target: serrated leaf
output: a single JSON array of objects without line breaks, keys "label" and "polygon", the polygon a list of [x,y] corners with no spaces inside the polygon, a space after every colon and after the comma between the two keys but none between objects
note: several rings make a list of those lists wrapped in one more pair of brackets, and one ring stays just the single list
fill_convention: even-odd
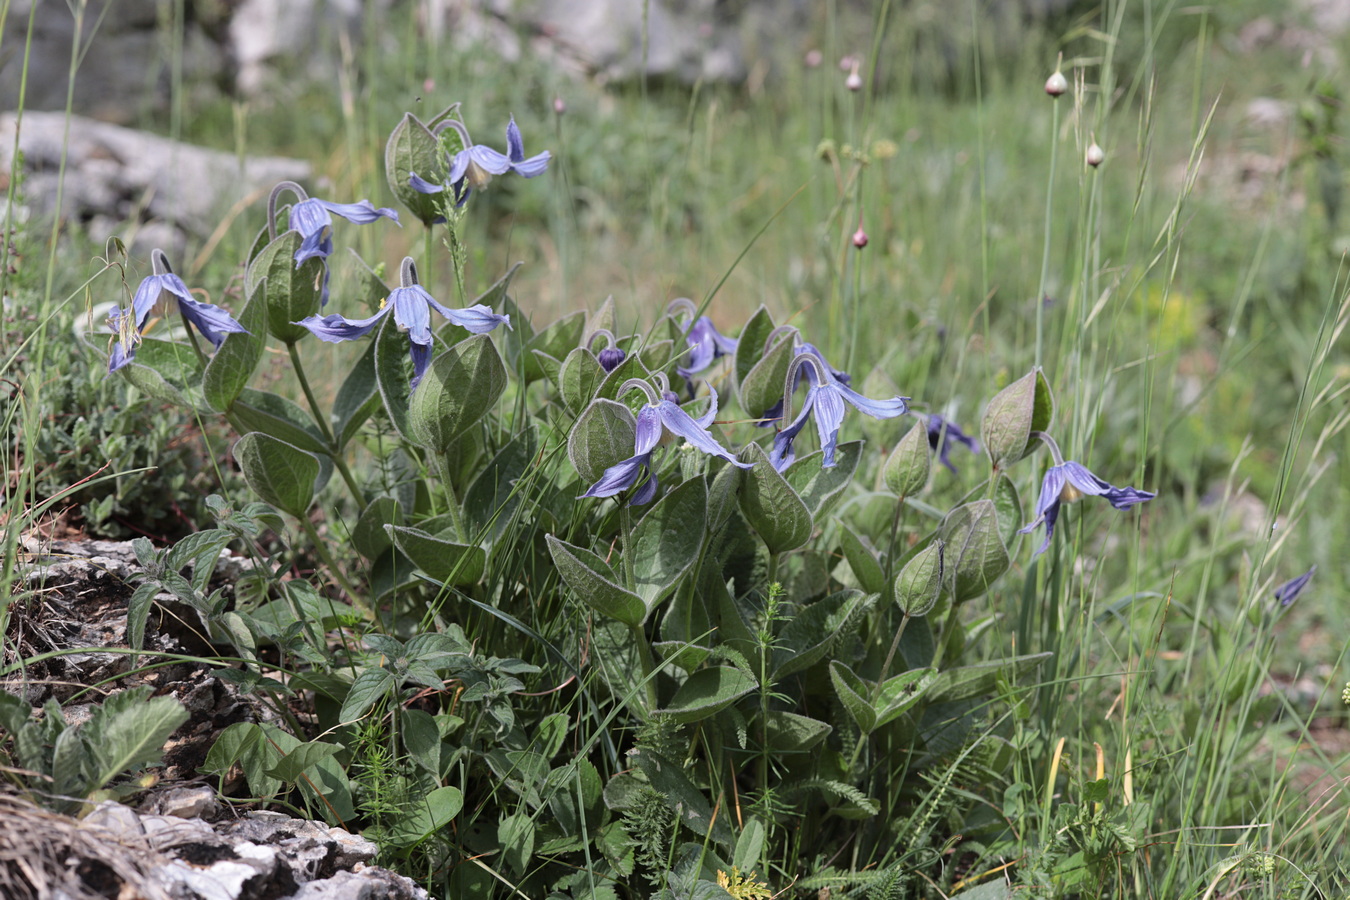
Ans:
[{"label": "serrated leaf", "polygon": [[339,713],[339,720],[345,723],[356,722],[382,698],[394,691],[398,685],[393,673],[383,668],[372,668],[360,673],[354,680]]},{"label": "serrated leaf", "polygon": [[613,570],[599,557],[587,550],[574,546],[548,534],[546,540],[554,563],[562,580],[587,604],[601,613],[629,626],[638,626],[645,620],[647,609],[640,596],[621,587]]},{"label": "serrated leaf", "polygon": [[756,679],[738,668],[729,666],[714,666],[694,672],[677,691],[667,706],[654,711],[683,724],[701,720],[717,713],[752,691],[759,685]]}]

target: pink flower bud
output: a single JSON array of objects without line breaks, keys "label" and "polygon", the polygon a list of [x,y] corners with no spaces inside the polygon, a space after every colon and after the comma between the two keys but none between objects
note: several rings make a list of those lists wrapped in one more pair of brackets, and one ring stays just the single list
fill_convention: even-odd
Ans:
[{"label": "pink flower bud", "polygon": [[855,247],[860,250],[866,247],[869,241],[868,236],[861,224],[852,237],[852,242]]},{"label": "pink flower bud", "polygon": [[805,65],[809,68],[817,68],[823,63],[823,55],[821,51],[817,49],[812,49],[805,54],[804,61]]},{"label": "pink flower bud", "polygon": [[848,90],[855,92],[861,90],[863,83],[859,70],[860,62],[856,60],[853,63],[850,73],[846,78],[845,85]]},{"label": "pink flower bud", "polygon": [[1103,149],[1096,143],[1094,139],[1087,148],[1085,155],[1086,162],[1094,168],[1098,167],[1104,160],[1105,155]]},{"label": "pink flower bud", "polygon": [[566,111],[566,104],[560,96],[556,96],[553,100],[553,107],[555,114],[560,115],[564,114]]}]

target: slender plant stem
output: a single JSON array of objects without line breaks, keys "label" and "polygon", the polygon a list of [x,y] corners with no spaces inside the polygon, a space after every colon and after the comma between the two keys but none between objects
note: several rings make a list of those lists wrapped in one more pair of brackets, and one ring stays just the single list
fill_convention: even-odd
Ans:
[{"label": "slender plant stem", "polygon": [[1048,276],[1052,227],[1053,201],[1059,126],[1059,101],[1054,99],[1052,109],[1052,124],[1050,146],[1050,160],[1044,220],[1043,253],[1039,284],[1035,299],[1036,325],[1034,365],[1042,366],[1044,333],[1044,310]]},{"label": "slender plant stem", "polygon": [[884,661],[877,681],[872,693],[871,702],[874,707],[881,694],[882,687],[889,674],[891,665],[897,652],[904,632],[908,623],[912,618],[909,614],[905,613],[895,635],[887,655]]},{"label": "slender plant stem", "polygon": [[324,563],[332,577],[355,604],[369,615],[373,612],[367,603],[365,597],[357,591],[353,584],[349,581],[328,549],[328,542],[320,536],[312,523],[305,517],[299,517],[298,520],[302,529],[310,541],[313,548]]},{"label": "slender plant stem", "polygon": [[315,421],[329,449],[329,456],[355,500],[364,507],[368,501],[365,494],[341,455],[336,441],[321,410],[309,383],[296,344],[292,342],[287,345],[293,368]]}]

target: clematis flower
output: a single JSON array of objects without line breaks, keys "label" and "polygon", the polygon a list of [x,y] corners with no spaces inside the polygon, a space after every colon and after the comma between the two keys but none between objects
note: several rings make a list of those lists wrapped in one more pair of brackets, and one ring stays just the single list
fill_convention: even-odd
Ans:
[{"label": "clematis flower", "polygon": [[836,377],[831,368],[823,362],[818,350],[812,347],[797,354],[790,365],[786,376],[785,407],[797,385],[799,375],[804,373],[809,386],[802,410],[794,419],[775,436],[769,458],[776,471],[783,471],[794,459],[793,443],[806,424],[808,418],[814,417],[824,457],[822,467],[834,467],[838,436],[847,404],[877,419],[887,419],[906,414],[908,410],[908,398],[898,396],[887,400],[872,400],[856,392]]},{"label": "clematis flower", "polygon": [[717,359],[724,355],[735,354],[739,340],[720,334],[709,316],[697,316],[697,309],[692,301],[687,298],[677,298],[668,305],[668,315],[682,312],[687,315],[685,337],[688,352],[686,365],[677,368],[677,373],[685,380],[691,396],[694,392],[693,376],[707,369]]},{"label": "clematis flower", "polygon": [[510,327],[509,316],[496,314],[487,306],[480,304],[461,310],[450,309],[437,302],[417,281],[415,264],[411,257],[404,257],[400,272],[400,286],[392,291],[376,314],[366,319],[354,320],[335,314],[308,317],[298,323],[322,340],[333,343],[360,338],[375,328],[384,317],[392,313],[399,330],[408,333],[414,370],[411,386],[416,387],[430,362],[433,337],[430,325],[430,310],[434,309],[443,317],[473,333],[487,333],[503,323]]},{"label": "clematis flower", "polygon": [[[846,386],[851,386],[851,376],[844,372],[833,368],[819,349],[809,342],[800,342],[797,346],[797,352],[812,354],[834,379]],[[781,399],[763,413],[762,417],[756,421],[756,427],[769,427],[783,420],[784,401]],[[775,343],[776,336],[783,332],[792,332],[794,341],[801,337],[794,326],[781,326],[772,331],[766,339],[765,352]],[[803,369],[799,369],[791,390],[795,392],[805,378],[809,377]]]},{"label": "clematis flower", "polygon": [[[648,400],[637,415],[634,455],[606,469],[602,477],[581,496],[600,498],[612,496],[637,485],[644,471],[651,471],[651,455],[660,442],[663,432],[684,438],[690,445],[704,453],[724,459],[741,468],[750,468],[753,464],[741,462],[729,451],[720,445],[708,430],[714,420],[718,407],[718,398],[715,391],[711,391],[710,407],[703,416],[695,418],[681,408],[669,393],[662,374],[658,374],[659,392],[642,379],[629,379],[619,388],[620,397],[630,389],[643,390]],[[644,505],[654,499],[658,488],[657,477],[653,472],[628,502],[633,505]]]},{"label": "clematis flower", "polygon": [[1078,462],[1064,461],[1057,444],[1047,435],[1041,432],[1033,432],[1033,436],[1038,437],[1050,447],[1055,464],[1045,474],[1035,508],[1036,518],[1018,531],[1027,534],[1043,523],[1046,529],[1045,539],[1034,555],[1042,554],[1049,546],[1062,503],[1075,501],[1084,496],[1103,496],[1116,510],[1122,510],[1154,498],[1156,494],[1130,487],[1118,488],[1101,479]]},{"label": "clematis flower", "polygon": [[508,150],[506,155],[488,146],[473,143],[464,124],[453,118],[442,123],[438,131],[446,127],[455,129],[462,139],[463,149],[456,153],[451,161],[445,185],[438,185],[425,180],[416,173],[411,173],[409,185],[419,192],[430,194],[441,193],[448,187],[452,189],[456,207],[463,206],[471,192],[484,188],[493,176],[513,172],[526,178],[532,178],[544,173],[552,154],[547,150],[527,159],[524,155],[522,136],[512,116],[506,130]]},{"label": "clematis flower", "polygon": [[325,307],[329,298],[329,274],[326,261],[333,251],[331,214],[337,214],[356,224],[369,224],[381,218],[387,218],[400,225],[396,210],[388,208],[375,208],[368,199],[350,204],[337,203],[308,197],[307,193],[295,182],[283,181],[274,188],[269,198],[268,208],[270,235],[274,240],[277,198],[284,191],[291,191],[299,200],[289,211],[287,227],[300,233],[302,241],[294,256],[297,268],[307,260],[316,257],[325,260],[321,304]]},{"label": "clematis flower", "polygon": [[607,346],[595,353],[596,359],[603,370],[607,373],[612,371],[625,361],[627,357],[626,352],[618,346],[613,333],[604,328],[595,330],[587,343],[587,348],[594,352],[594,345],[598,339],[604,338]]},{"label": "clematis flower", "polygon": [[218,349],[227,333],[246,333],[246,329],[221,307],[195,300],[183,280],[173,273],[162,250],[154,249],[151,256],[153,274],[142,280],[133,298],[130,310],[118,308],[109,316],[109,323],[119,336],[110,351],[109,372],[116,371],[134,358],[141,337],[155,312],[163,317],[178,312]]},{"label": "clematis flower", "polygon": [[1306,572],[1277,587],[1274,592],[1274,598],[1281,607],[1289,607],[1303,591],[1316,571],[1315,565]]},{"label": "clematis flower", "polygon": [[939,414],[929,414],[926,421],[927,435],[930,447],[938,453],[939,461],[953,473],[958,471],[949,458],[953,444],[960,444],[966,447],[973,453],[979,453],[979,445],[976,440],[962,431],[955,423]]}]

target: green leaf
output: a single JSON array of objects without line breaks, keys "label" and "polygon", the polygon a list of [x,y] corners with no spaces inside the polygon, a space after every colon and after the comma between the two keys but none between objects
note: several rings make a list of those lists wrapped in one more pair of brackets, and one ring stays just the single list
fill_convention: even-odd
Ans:
[{"label": "green leaf", "polygon": [[226,412],[247,384],[263,354],[265,348],[266,314],[267,310],[266,283],[265,279],[255,287],[237,320],[248,332],[226,334],[223,342],[207,365],[203,374],[203,394],[208,405],[218,412]]},{"label": "green leaf", "polygon": [[329,451],[320,433],[307,413],[295,403],[274,393],[245,388],[232,406],[230,414],[236,424],[246,430],[260,432],[288,443],[319,456],[327,456]]},{"label": "green leaf", "polygon": [[459,789],[451,786],[444,786],[410,798],[400,815],[387,827],[370,829],[379,843],[398,848],[411,847],[424,841],[433,834],[448,825],[463,808],[463,798]]},{"label": "green leaf", "polygon": [[[127,620],[127,636],[129,648],[137,652],[143,648],[146,623],[154,597],[158,594],[160,589],[158,583],[146,581],[138,585],[128,601]],[[134,668],[138,657],[134,653],[129,660],[129,665]]]},{"label": "green leaf", "polygon": [[283,755],[279,761],[269,768],[267,774],[287,784],[295,784],[304,772],[322,761],[331,757],[344,748],[340,745],[320,740],[316,740],[300,744]]},{"label": "green leaf", "polygon": [[[506,273],[476,298],[471,305],[480,304],[495,309],[503,305],[509,300],[507,293],[511,282],[523,263],[515,262]],[[525,316],[520,316],[520,321],[512,320],[512,325],[521,335],[533,336],[533,330]],[[511,305],[518,315],[519,310],[512,301]]]},{"label": "green leaf", "polygon": [[883,684],[875,705],[877,715],[876,727],[880,727],[894,720],[923,700],[937,678],[937,670],[930,668],[918,668],[900,674],[886,680]]},{"label": "green leaf", "polygon": [[1053,417],[1054,403],[1053,396],[1041,370],[1037,368],[1006,388],[993,397],[986,408],[981,427],[982,442],[996,470],[1003,470],[1025,457],[1039,445],[1039,441],[1032,441],[1031,432],[1047,430]]},{"label": "green leaf", "polygon": [[852,589],[845,589],[816,602],[799,611],[785,627],[779,636],[773,651],[773,680],[777,681],[789,675],[806,669],[818,662],[838,640],[856,626],[856,616],[872,605],[876,595],[867,595]]},{"label": "green leaf", "polygon": [[1021,524],[1022,515],[1019,495],[1013,482],[1005,473],[998,473],[993,500],[996,509],[1001,538],[1005,547],[1012,543]]},{"label": "green leaf", "polygon": [[307,328],[295,323],[318,313],[326,271],[323,258],[311,257],[297,267],[294,257],[304,239],[297,230],[288,230],[269,243],[248,266],[245,273],[245,289],[250,299],[260,288],[266,301],[266,327],[273,337],[288,344],[293,344],[310,334]]},{"label": "green leaf", "polygon": [[746,323],[741,330],[735,355],[735,370],[736,384],[740,385],[763,354],[765,342],[775,327],[772,316],[765,306],[761,305]]},{"label": "green leaf", "polygon": [[358,432],[367,419],[380,408],[381,400],[375,366],[375,342],[371,341],[349,373],[337,393],[332,410],[334,437],[340,451]]},{"label": "green leaf", "polygon": [[937,602],[942,589],[944,572],[944,543],[940,540],[934,540],[908,560],[894,579],[893,596],[896,603],[907,616],[918,617],[927,615]]},{"label": "green leaf", "polygon": [[700,720],[713,715],[730,705],[756,688],[758,684],[756,679],[738,668],[729,666],[717,666],[699,670],[690,676],[677,691],[667,707],[654,711],[683,724]]},{"label": "green leaf", "polygon": [[782,473],[786,481],[795,491],[814,518],[820,517],[852,482],[854,474],[859,463],[864,442],[855,441],[839,445],[836,450],[836,465],[827,468],[823,467],[824,453],[819,450],[795,461]]},{"label": "green leaf", "polygon": [[420,444],[438,453],[445,453],[455,441],[491,410],[505,389],[508,377],[501,358],[488,334],[477,334],[455,345],[433,359],[410,399],[408,417],[412,437]]},{"label": "green leaf", "polygon": [[677,765],[651,749],[641,748],[629,751],[629,761],[634,764],[646,775],[651,786],[665,797],[666,805],[677,814],[682,822],[698,835],[709,837],[729,850],[735,843],[725,816],[712,817],[712,809],[705,796],[689,779],[681,766]]},{"label": "green leaf", "polygon": [[620,402],[607,399],[594,399],[578,418],[568,438],[568,458],[584,482],[592,484],[602,477],[606,469],[634,455],[636,420],[632,412]]},{"label": "green leaf", "polygon": [[90,767],[91,776],[84,787],[86,793],[101,789],[118,776],[135,766],[145,765],[159,760],[169,737],[190,717],[187,709],[174,697],[150,697],[150,688],[134,688],[108,697],[101,706],[96,707],[90,719],[80,730],[86,744],[93,756]]},{"label": "green leaf", "polygon": [[754,870],[760,861],[767,835],[767,830],[763,820],[752,816],[746,821],[743,829],[737,839],[735,849],[732,856],[732,866],[742,873],[748,873]]},{"label": "green leaf", "polygon": [[520,482],[534,461],[536,443],[534,429],[527,427],[519,431],[480,472],[464,494],[464,510],[473,533],[481,534],[489,544],[495,544],[507,531],[525,493],[529,493]]},{"label": "green leaf", "polygon": [[392,539],[385,530],[385,525],[403,525],[402,505],[393,497],[382,496],[372,500],[362,512],[351,532],[352,546],[365,558],[372,561],[381,556],[392,544]]},{"label": "green leaf", "polygon": [[550,534],[546,539],[554,563],[562,580],[587,604],[601,613],[629,626],[638,626],[645,620],[648,610],[642,599],[636,594],[621,587],[613,570],[599,557],[587,550],[567,543]]},{"label": "green leaf", "polygon": [[742,473],[739,497],[740,510],[750,524],[760,536],[771,553],[780,553],[800,547],[809,540],[813,526],[811,514],[802,500],[784,478],[771,465],[762,447],[750,443],[740,454],[742,460],[753,462],[754,467]]},{"label": "green leaf", "polygon": [[868,593],[879,593],[885,588],[885,573],[875,553],[846,525],[840,525],[840,543],[843,554],[860,586]]},{"label": "green leaf", "polygon": [[674,590],[698,558],[703,544],[707,514],[707,483],[701,478],[693,478],[679,485],[653,506],[633,530],[629,545],[637,595],[642,599],[648,614]]},{"label": "green leaf", "polygon": [[395,691],[398,685],[393,673],[383,668],[372,668],[361,672],[354,680],[339,713],[339,720],[345,723],[356,722],[373,706],[385,696]]},{"label": "green leaf", "polygon": [[319,461],[313,454],[266,434],[251,431],[237,441],[233,449],[233,454],[250,486],[262,500],[298,518],[305,515],[314,497],[315,483],[320,471]]},{"label": "green leaf", "polygon": [[511,871],[519,875],[525,874],[535,846],[535,826],[532,818],[524,814],[516,813],[502,818],[498,823],[497,837],[502,849],[501,858]]},{"label": "green leaf", "polygon": [[927,692],[927,700],[932,703],[961,701],[981,695],[993,689],[1001,678],[1013,684],[1019,677],[1035,668],[1054,654],[1045,652],[950,669],[938,673]]},{"label": "green leaf", "polygon": [[[410,176],[415,173],[429,182],[438,183],[447,173],[440,141],[413,113],[406,113],[387,139],[385,150],[385,170],[390,190],[406,208],[429,229],[440,215],[437,196],[420,193],[410,186]],[[455,104],[440,115],[434,122],[453,114],[460,104]]]},{"label": "green leaf", "polygon": [[928,438],[926,422],[918,421],[897,444],[883,466],[883,474],[887,487],[900,498],[917,494],[927,485],[932,465],[932,451]]},{"label": "green leaf", "polygon": [[832,731],[833,727],[828,723],[794,713],[780,710],[771,710],[768,714],[765,735],[768,745],[774,753],[785,754],[805,752],[823,741]]},{"label": "green leaf", "polygon": [[563,361],[559,374],[559,390],[564,402],[569,410],[575,414],[589,405],[607,374],[594,355],[588,348],[578,347],[569,352]]},{"label": "green leaf", "polygon": [[529,384],[543,377],[545,373],[535,355],[536,350],[556,359],[564,359],[580,344],[585,327],[586,315],[585,310],[578,310],[557,320],[535,335],[524,344],[524,351],[520,359],[511,358],[512,367],[523,366],[524,382]]},{"label": "green leaf", "polygon": [[746,374],[740,381],[739,396],[741,406],[751,418],[762,418],[768,410],[784,398],[787,371],[796,351],[794,337],[790,334],[779,335],[776,342]]},{"label": "green leaf", "polygon": [[980,500],[959,507],[949,513],[939,530],[939,538],[945,545],[943,552],[943,566],[948,589],[957,604],[983,594],[1010,566],[1010,558],[999,533],[999,524],[995,503],[990,500]]},{"label": "green leaf", "polygon": [[830,677],[836,693],[845,709],[864,734],[870,734],[876,725],[876,712],[870,701],[871,685],[852,672],[848,666],[837,660],[832,660],[829,665]]},{"label": "green leaf", "polygon": [[385,529],[391,537],[395,545],[419,568],[435,579],[448,584],[461,585],[473,584],[481,579],[486,567],[486,553],[480,546],[467,545],[440,538],[420,529],[406,526],[386,525]]},{"label": "green leaf", "polygon": [[393,316],[386,316],[378,329],[374,340],[375,348],[375,368],[376,380],[385,410],[399,435],[405,439],[412,440],[409,420],[409,400],[412,392],[410,385],[409,341],[406,335],[399,330]]},{"label": "green leaf", "polygon": [[200,376],[200,364],[190,346],[156,339],[142,339],[135,358],[118,370],[122,377],[148,396],[162,402],[194,409],[193,399],[197,394]]}]

